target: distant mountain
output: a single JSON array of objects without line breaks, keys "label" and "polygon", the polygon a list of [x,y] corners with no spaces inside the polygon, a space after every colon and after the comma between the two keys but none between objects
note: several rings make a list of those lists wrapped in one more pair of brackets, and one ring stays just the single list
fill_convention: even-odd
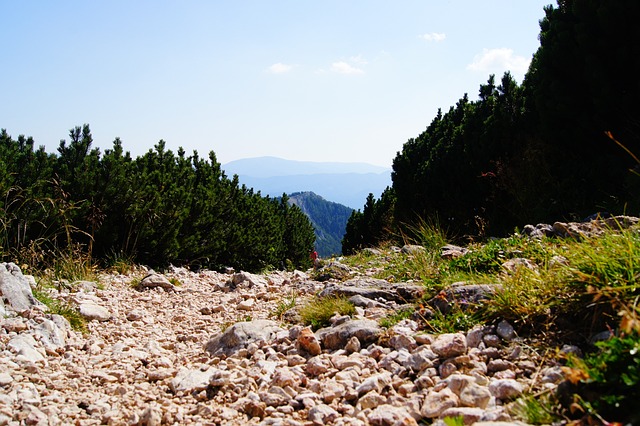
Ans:
[{"label": "distant mountain", "polygon": [[233,161],[222,166],[228,176],[238,175],[240,183],[259,191],[264,195],[279,197],[284,193],[305,192],[312,192],[328,200],[356,209],[362,209],[369,193],[373,193],[377,197],[383,192],[386,187],[391,185],[391,169],[364,163],[308,162],[288,160],[272,157],[259,157]]},{"label": "distant mountain", "polygon": [[332,174],[355,173],[361,174],[374,173],[378,174],[391,171],[390,169],[365,163],[351,162],[317,162],[288,160],[276,157],[266,156],[262,157],[249,158],[232,161],[222,166],[230,177],[234,174],[261,178],[277,176],[305,175],[320,174]]},{"label": "distant mountain", "polygon": [[350,208],[340,204],[328,201],[312,192],[297,192],[289,195],[289,203],[298,206],[309,218],[315,230],[316,238],[316,249],[321,257],[328,257],[341,254],[342,246],[341,242],[346,230],[346,224],[353,210]]}]

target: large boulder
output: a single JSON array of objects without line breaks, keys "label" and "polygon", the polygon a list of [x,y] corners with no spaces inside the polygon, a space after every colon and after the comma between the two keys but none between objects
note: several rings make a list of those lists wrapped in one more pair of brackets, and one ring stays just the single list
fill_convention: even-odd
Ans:
[{"label": "large boulder", "polygon": [[333,279],[335,280],[342,281],[348,279],[351,275],[351,270],[348,266],[336,261],[333,261],[328,264],[320,268],[316,273],[315,279],[321,282],[328,281]]},{"label": "large boulder", "polygon": [[211,370],[204,371],[197,369],[181,368],[179,371],[169,384],[172,392],[187,391],[187,392],[204,390],[208,387],[210,380],[215,371]]},{"label": "large boulder", "polygon": [[273,340],[279,332],[283,331],[276,322],[268,320],[256,320],[248,322],[239,322],[230,327],[223,332],[214,336],[206,343],[205,347],[206,351],[215,356],[230,356],[242,349],[247,347],[250,343],[262,340],[267,341]]},{"label": "large boulder", "polygon": [[390,283],[385,280],[367,277],[357,277],[338,284],[328,284],[319,296],[324,297],[341,296],[348,297],[359,296],[376,301],[382,300],[388,302],[393,302],[401,304],[409,303],[419,299],[425,294],[425,287],[420,285],[401,283]]},{"label": "large boulder", "polygon": [[232,289],[241,288],[266,288],[268,285],[267,279],[261,275],[252,274],[247,272],[242,271],[234,274],[231,278],[227,283],[228,287]]},{"label": "large boulder", "polygon": [[315,333],[324,348],[332,350],[341,349],[345,347],[351,338],[355,336],[363,346],[376,342],[383,331],[376,321],[368,320],[351,320],[334,327],[320,329]]},{"label": "large boulder", "polygon": [[18,313],[26,311],[35,306],[45,306],[36,299],[33,295],[29,280],[23,275],[19,267],[13,263],[0,263],[0,292],[5,304],[4,309],[7,309],[7,305],[13,310]]},{"label": "large boulder", "polygon": [[30,362],[36,362],[45,360],[44,350],[40,348],[33,336],[29,334],[22,333],[12,337],[7,344],[8,349],[18,355],[20,355]]},{"label": "large boulder", "polygon": [[81,315],[86,319],[90,321],[107,321],[111,319],[111,314],[108,309],[102,306],[91,300],[83,300],[78,306],[78,310]]},{"label": "large boulder", "polygon": [[492,298],[498,292],[502,291],[502,285],[498,284],[468,284],[465,282],[457,282],[452,284],[442,291],[428,302],[429,305],[445,314],[450,312],[454,308],[458,308],[463,310],[471,306],[475,306]]},{"label": "large boulder", "polygon": [[152,272],[143,278],[138,285],[138,289],[147,289],[160,287],[167,291],[175,291],[175,286],[163,275]]}]

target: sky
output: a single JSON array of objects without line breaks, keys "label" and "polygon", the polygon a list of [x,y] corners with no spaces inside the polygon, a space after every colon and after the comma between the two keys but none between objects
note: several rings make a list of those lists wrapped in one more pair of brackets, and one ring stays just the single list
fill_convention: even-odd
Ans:
[{"label": "sky", "polygon": [[363,162],[388,167],[405,142],[423,132],[441,107],[444,113],[466,93],[475,101],[481,84],[493,73],[499,78],[508,69],[520,83],[538,46],[539,21],[544,15],[543,7],[553,0],[323,0],[201,0],[20,1],[0,0],[0,126],[16,139],[21,134],[33,137],[37,146],[43,145],[52,153],[73,127],[89,123],[96,148],[109,149],[117,136],[132,155],[142,155],[162,139],[174,151],[180,147],[205,157],[212,150],[222,164],[238,159],[265,156],[305,161]]}]

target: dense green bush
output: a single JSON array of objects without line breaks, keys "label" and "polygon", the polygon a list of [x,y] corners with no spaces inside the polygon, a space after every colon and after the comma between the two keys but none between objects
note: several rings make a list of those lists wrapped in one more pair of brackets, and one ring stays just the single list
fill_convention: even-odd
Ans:
[{"label": "dense green bush", "polygon": [[264,197],[225,175],[212,151],[205,160],[195,152],[189,157],[181,148],[176,154],[166,148],[163,140],[139,158],[133,159],[118,139],[104,153],[91,148],[92,136],[88,125],[71,129],[69,142],[61,140],[57,155],[46,153],[42,147],[34,151],[34,140],[20,135],[16,141],[3,129],[0,134],[0,256],[13,258],[26,251],[38,254],[43,247],[64,251],[80,245],[91,256],[108,264],[114,253],[131,261],[157,266],[176,264],[215,268],[226,266],[253,271],[286,265],[302,268],[310,266],[309,256],[315,239],[312,226],[298,207],[289,205],[286,198],[278,199]]}]

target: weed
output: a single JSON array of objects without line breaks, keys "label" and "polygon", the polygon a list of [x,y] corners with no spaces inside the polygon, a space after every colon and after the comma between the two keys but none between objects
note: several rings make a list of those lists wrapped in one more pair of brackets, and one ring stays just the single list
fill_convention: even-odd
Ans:
[{"label": "weed", "polygon": [[638,289],[638,280],[640,276],[640,234],[634,231],[627,230],[620,232],[608,232],[597,238],[590,239],[580,244],[573,244],[566,255],[568,259],[574,282],[581,285],[585,288],[589,286],[600,288],[618,289],[621,294],[634,294]]},{"label": "weed", "polygon": [[355,314],[355,306],[345,297],[326,297],[322,298],[316,298],[300,308],[300,315],[302,322],[306,325],[310,325],[315,330],[330,325],[330,320],[335,314],[344,315],[351,315]]},{"label": "weed", "polygon": [[537,396],[531,395],[518,399],[510,408],[511,413],[517,417],[524,420],[527,424],[538,425],[542,425],[551,424],[558,420],[558,414],[557,403],[552,396],[547,393]]},{"label": "weed", "polygon": [[437,281],[442,271],[438,257],[432,252],[425,251],[414,254],[410,256],[402,253],[395,253],[376,275],[376,277],[386,279],[392,277],[391,281],[400,282],[412,280],[432,283]]},{"label": "weed", "polygon": [[554,318],[558,315],[568,306],[572,304],[576,294],[565,281],[558,279],[557,275],[544,272],[539,273],[525,268],[519,268],[512,274],[500,278],[501,290],[496,292],[489,303],[485,304],[484,315],[488,318],[501,318],[525,325],[533,326],[552,323]]},{"label": "weed", "polygon": [[51,259],[51,270],[54,278],[58,280],[65,279],[72,281],[80,281],[84,280],[89,281],[95,280],[96,276],[96,265],[90,256],[82,251],[81,246],[75,246],[60,252]]},{"label": "weed", "polygon": [[171,284],[175,286],[182,286],[182,282],[177,278],[175,277],[171,277],[168,279]]},{"label": "weed", "polygon": [[295,291],[291,291],[290,295],[283,298],[277,305],[274,311],[269,315],[280,320],[281,320],[285,313],[291,309],[295,307],[297,300],[297,295]]},{"label": "weed", "polygon": [[451,260],[450,264],[452,268],[471,273],[496,273],[500,271],[501,265],[506,259],[506,245],[504,240],[490,240],[486,245],[476,244],[470,246],[470,250],[464,255],[456,259]]},{"label": "weed", "polygon": [[143,279],[139,276],[133,276],[130,281],[129,284],[130,287],[135,289],[139,287],[142,280]]},{"label": "weed", "polygon": [[433,316],[426,321],[428,327],[434,332],[439,334],[444,333],[452,333],[469,330],[478,324],[482,322],[476,310],[471,308],[462,309],[459,305],[454,305],[452,309],[446,314],[436,309]]},{"label": "weed", "polygon": [[377,257],[372,250],[360,250],[354,254],[344,258],[343,263],[349,266],[371,265],[378,264],[383,264],[385,260],[377,261]]},{"label": "weed", "polygon": [[220,333],[224,333],[227,329],[233,325],[234,325],[235,322],[230,321],[226,321],[222,323],[220,327]]},{"label": "weed", "polygon": [[379,320],[380,326],[384,328],[389,328],[395,325],[401,321],[405,319],[411,318],[415,311],[415,308],[404,308],[394,312]]},{"label": "weed", "polygon": [[82,246],[78,245],[71,246],[63,250],[57,248],[47,241],[41,240],[37,240],[24,247],[18,252],[17,256],[21,264],[28,265],[34,275],[39,275],[47,282],[51,283],[65,281],[71,282],[78,281],[95,281],[96,277],[97,265],[89,255],[83,251]]},{"label": "weed", "polygon": [[526,258],[535,263],[542,266],[548,265],[551,259],[556,253],[557,249],[556,245],[553,241],[548,239],[536,240],[524,237],[517,233],[507,238],[501,239],[493,239],[484,244],[475,243],[468,247],[470,251],[464,255],[456,259],[451,260],[449,265],[450,269],[462,271],[470,273],[491,273],[496,274],[502,271],[502,265],[506,260],[516,258]]},{"label": "weed", "polygon": [[445,417],[443,420],[446,426],[463,426],[465,425],[464,418],[463,416],[458,416],[454,417]]},{"label": "weed", "polygon": [[112,270],[118,273],[123,275],[134,271],[136,267],[134,261],[134,256],[129,254],[125,254],[123,251],[117,252],[114,251],[111,255],[107,256],[106,263],[107,267]]},{"label": "weed", "polygon": [[570,357],[565,372],[569,380],[575,384],[579,384],[577,399],[586,412],[595,412],[607,419],[624,423],[634,424],[640,420],[640,414],[637,410],[637,403],[640,399],[640,334],[635,332],[624,336],[616,336],[606,341],[597,343],[598,351],[581,359]]},{"label": "weed", "polygon": [[233,321],[226,321],[221,324],[221,328],[220,332],[223,333],[230,327],[240,322],[251,322],[254,318],[250,315],[247,315],[243,316],[237,316],[235,320]]},{"label": "weed", "polygon": [[422,218],[418,218],[417,223],[412,225],[405,226],[406,231],[408,234],[404,236],[404,239],[409,242],[414,242],[425,247],[426,250],[433,253],[438,253],[442,247],[447,244],[447,232],[439,225],[437,220],[427,221]]},{"label": "weed", "polygon": [[88,331],[86,321],[76,308],[67,302],[52,298],[44,288],[36,288],[33,292],[35,298],[48,307],[51,314],[61,315],[68,320],[73,330],[86,334]]}]

